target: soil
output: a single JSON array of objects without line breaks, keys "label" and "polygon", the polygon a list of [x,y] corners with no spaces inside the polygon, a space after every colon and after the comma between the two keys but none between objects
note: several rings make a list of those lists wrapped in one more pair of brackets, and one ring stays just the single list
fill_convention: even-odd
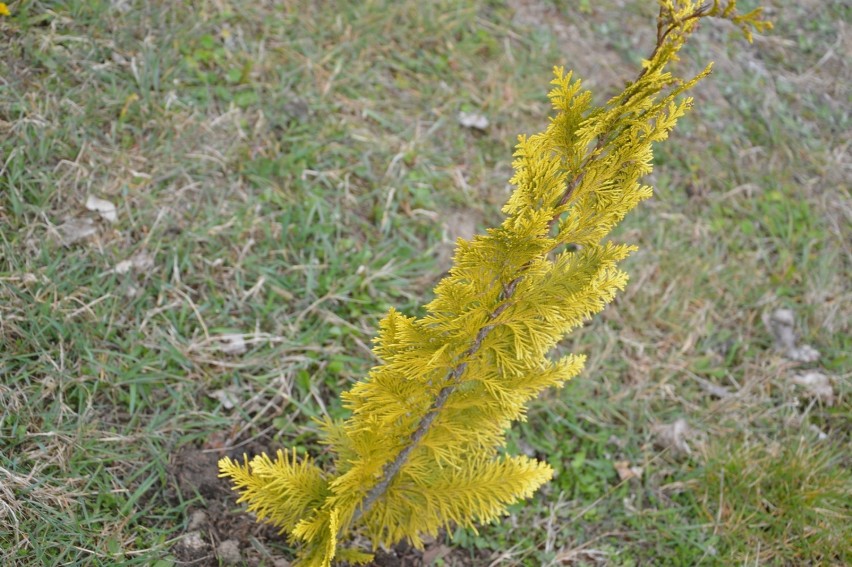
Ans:
[{"label": "soil", "polygon": [[280,567],[288,563],[276,563],[272,552],[266,557],[252,545],[253,541],[271,543],[270,547],[279,547],[287,542],[272,526],[259,523],[239,506],[227,480],[218,478],[218,460],[224,456],[239,457],[215,450],[186,447],[177,454],[170,466],[170,471],[176,490],[173,496],[175,503],[195,499],[196,503],[187,508],[184,534],[171,549],[179,565],[191,565],[201,567],[227,565],[247,565],[251,566],[272,565]]}]

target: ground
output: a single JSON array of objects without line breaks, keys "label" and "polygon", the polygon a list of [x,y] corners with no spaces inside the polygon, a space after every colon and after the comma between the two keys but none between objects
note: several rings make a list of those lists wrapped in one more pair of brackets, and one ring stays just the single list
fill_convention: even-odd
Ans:
[{"label": "ground", "polygon": [[[313,417],[342,415],[339,395],[375,363],[369,347],[377,322],[390,306],[416,314],[451,261],[452,241],[500,222],[516,136],[546,126],[548,84],[554,64],[575,70],[601,103],[633,75],[653,42],[655,5],[641,0],[564,1],[546,0],[335,3],[207,0],[192,3],[121,0],[17,1],[0,20],[0,561],[12,565],[285,565],[294,555],[276,529],[256,523],[216,473],[217,458],[295,447],[300,453],[324,456]],[[852,485],[850,454],[851,240],[849,83],[850,7],[841,0],[762,1],[776,29],[749,45],[726,24],[704,24],[678,65],[685,75],[715,60],[714,74],[695,89],[695,109],[655,152],[654,197],[625,221],[615,238],[641,248],[623,265],[632,281],[613,305],[559,348],[588,355],[587,370],[563,389],[546,393],[509,435],[509,450],[546,459],[557,472],[553,481],[495,525],[443,534],[422,552],[403,546],[377,554],[377,565],[607,565],[850,564]]]}]

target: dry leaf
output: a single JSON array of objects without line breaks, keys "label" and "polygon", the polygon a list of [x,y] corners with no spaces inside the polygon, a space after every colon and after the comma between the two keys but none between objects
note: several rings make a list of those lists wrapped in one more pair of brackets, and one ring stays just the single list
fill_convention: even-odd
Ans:
[{"label": "dry leaf", "polygon": [[778,309],[770,314],[764,314],[764,323],[773,335],[775,342],[774,348],[788,359],[799,362],[814,362],[819,359],[820,353],[809,345],[798,345],[796,335],[794,330],[795,320],[794,312],[789,309]]},{"label": "dry leaf", "polygon": [[155,263],[154,256],[143,250],[136,253],[130,259],[133,268],[140,272],[145,272],[153,268]]},{"label": "dry leaf", "polygon": [[713,396],[720,398],[725,398],[732,395],[728,388],[708,382],[702,384],[706,391]]},{"label": "dry leaf", "polygon": [[691,449],[687,441],[688,438],[693,437],[695,433],[689,426],[685,419],[681,418],[670,424],[659,425],[654,428],[657,438],[657,443],[660,447],[671,449],[673,452],[687,455],[691,454]]},{"label": "dry leaf", "polygon": [[617,461],[613,463],[621,481],[624,481],[633,478],[641,478],[644,471],[643,467],[637,466],[630,466],[629,461]]},{"label": "dry leaf", "polygon": [[220,402],[224,409],[229,410],[233,408],[240,403],[240,399],[238,395],[236,386],[229,386],[229,387],[213,391],[207,393],[208,397],[218,400]]},{"label": "dry leaf", "polygon": [[702,388],[711,395],[720,398],[725,398],[731,396],[732,392],[725,387],[714,383],[694,375],[690,376],[696,381],[697,381]]},{"label": "dry leaf", "polygon": [[608,558],[611,552],[603,550],[591,548],[583,548],[582,546],[575,549],[564,550],[559,552],[555,559],[555,564],[560,565],[572,565],[576,564],[587,565],[603,565],[608,564]]},{"label": "dry leaf", "polygon": [[786,357],[791,360],[799,362],[804,362],[808,363],[817,361],[820,357],[819,351],[809,345],[805,344],[787,350]]},{"label": "dry leaf", "polygon": [[61,225],[57,228],[60,234],[61,242],[64,246],[69,246],[74,243],[87,238],[97,233],[97,228],[93,220],[88,218],[83,218],[79,219],[72,219]]},{"label": "dry leaf", "polygon": [[821,430],[815,425],[810,423],[809,428],[809,429],[816,434],[818,439],[822,441],[828,438],[828,434],[827,434]]},{"label": "dry leaf", "polygon": [[124,274],[133,269],[139,272],[145,272],[154,266],[154,260],[153,256],[144,251],[140,251],[128,259],[120,262],[108,273]]},{"label": "dry leaf", "polygon": [[834,391],[830,377],[817,371],[811,371],[800,375],[794,376],[791,380],[791,382],[804,388],[807,393],[812,397],[824,403],[828,406],[832,406],[834,402]]},{"label": "dry leaf", "polygon": [[422,555],[422,565],[426,566],[430,566],[440,559],[446,556],[451,552],[451,548],[441,544],[425,550]]},{"label": "dry leaf", "polygon": [[461,126],[472,129],[484,131],[489,127],[489,121],[485,116],[481,114],[473,112],[467,112],[461,111],[458,116],[458,121]]},{"label": "dry leaf", "polygon": [[193,531],[184,535],[179,542],[180,545],[189,550],[196,551],[204,549],[207,547],[207,543],[203,539],[198,531]]},{"label": "dry leaf", "polygon": [[108,201],[90,195],[87,199],[85,206],[89,210],[98,212],[102,218],[111,223],[115,223],[118,219],[115,205]]},{"label": "dry leaf", "polygon": [[120,13],[124,14],[129,12],[132,10],[132,6],[130,4],[130,0],[111,0],[110,4],[112,9]]},{"label": "dry leaf", "polygon": [[246,342],[243,334],[226,334],[218,337],[218,338],[221,343],[220,349],[223,353],[231,355],[237,355],[244,354],[247,350]]},{"label": "dry leaf", "polygon": [[128,260],[123,260],[125,261],[120,262],[113,268],[112,272],[120,274],[124,274],[128,272],[133,265],[132,261]]},{"label": "dry leaf", "polygon": [[282,108],[284,114],[287,118],[289,122],[301,123],[306,121],[309,117],[311,113],[310,108],[306,101],[299,99],[292,99],[292,100],[284,104]]}]

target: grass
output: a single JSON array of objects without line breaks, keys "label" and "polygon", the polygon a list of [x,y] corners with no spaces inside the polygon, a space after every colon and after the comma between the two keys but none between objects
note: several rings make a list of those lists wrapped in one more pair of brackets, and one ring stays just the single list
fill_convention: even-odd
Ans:
[{"label": "grass", "polygon": [[[209,508],[210,493],[177,489],[179,456],[186,449],[241,452],[292,446],[318,453],[312,417],[340,412],[337,394],[369,369],[372,331],[388,306],[415,313],[447,266],[448,244],[465,224],[483,228],[500,220],[515,135],[544,127],[548,73],[554,63],[576,69],[601,101],[630,76],[652,40],[654,10],[646,2],[343,2],[333,10],[306,3],[153,2],[10,2],[11,17],[0,18],[0,367],[0,562],[19,565],[180,564],[174,550],[194,510]],[[564,345],[590,356],[587,371],[562,390],[542,397],[510,438],[512,449],[546,459],[559,473],[554,481],[500,524],[448,534],[444,565],[845,564],[850,540],[850,317],[849,172],[848,63],[842,56],[850,9],[841,2],[765,2],[777,30],[749,47],[722,26],[704,26],[683,62],[692,69],[715,59],[716,73],[696,90],[696,109],[657,152],[656,198],[627,219],[618,236],[642,247],[625,266],[633,281],[614,305]],[[814,363],[793,363],[777,352],[762,316],[782,307],[794,310],[801,339],[822,353]],[[288,553],[285,543],[253,533],[238,537],[245,561],[267,564]],[[832,406],[791,381],[807,369],[830,375],[835,394]],[[491,122],[485,133],[465,129],[456,122],[458,111],[482,112]],[[118,221],[110,223],[84,205],[90,194],[115,204]],[[680,418],[689,426],[676,444],[664,432]],[[221,520],[243,516],[233,503]],[[641,474],[622,478],[626,467],[641,467]]]},{"label": "grass", "polygon": [[700,480],[701,504],[711,521],[714,517],[729,531],[737,534],[738,538],[724,541],[730,557],[741,563],[755,562],[789,564],[815,563],[824,564],[847,564],[850,560],[848,529],[840,525],[849,515],[849,485],[852,481],[848,469],[843,467],[844,455],[831,445],[811,444],[804,438],[787,440],[787,445],[719,447],[696,477]]}]

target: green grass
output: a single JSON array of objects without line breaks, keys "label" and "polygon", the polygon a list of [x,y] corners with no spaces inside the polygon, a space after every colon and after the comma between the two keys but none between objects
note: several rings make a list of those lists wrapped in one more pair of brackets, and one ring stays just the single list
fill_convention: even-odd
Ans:
[{"label": "green grass", "polygon": [[714,518],[739,537],[722,539],[723,553],[739,562],[757,561],[768,564],[799,564],[811,562],[823,564],[848,564],[851,559],[848,527],[843,525],[850,513],[850,486],[852,475],[842,461],[849,458],[836,446],[802,438],[788,440],[785,445],[753,446],[735,444],[724,447],[717,447],[702,469],[697,472],[696,492],[701,493],[701,502],[711,522]]},{"label": "green grass", "polygon": [[[0,427],[0,564],[175,565],[174,542],[186,532],[190,514],[213,498],[176,489],[177,455],[188,447],[239,452],[291,446],[319,455],[313,416],[341,413],[337,394],[368,371],[373,330],[389,305],[414,314],[447,266],[447,246],[459,229],[445,222],[462,214],[482,228],[500,221],[515,136],[544,128],[551,65],[574,67],[602,102],[630,76],[652,42],[654,9],[645,2],[344,2],[332,8],[306,3],[153,2],[10,2],[12,17],[0,19]],[[844,564],[850,539],[850,289],[848,111],[849,64],[842,56],[843,29],[852,15],[843,2],[766,2],[777,30],[749,47],[722,26],[705,25],[682,64],[693,70],[714,59],[717,70],[695,90],[696,109],[657,152],[656,198],[627,219],[617,237],[642,247],[626,264],[632,282],[615,304],[563,346],[589,356],[588,370],[562,390],[546,394],[510,436],[510,449],[547,459],[558,473],[554,481],[500,524],[449,534],[445,565]],[[792,363],[774,350],[762,316],[780,307],[794,310],[801,339],[822,352],[816,363]],[[254,531],[240,539],[244,558],[267,564],[288,554],[286,544]],[[790,380],[809,368],[832,376],[835,402],[829,407]],[[688,453],[665,442],[660,427],[686,419]],[[118,222],[110,223],[84,206],[90,194],[116,204]],[[461,110],[483,113],[491,123],[486,132],[468,131],[456,122]],[[94,234],[68,243],[68,223],[90,218]],[[245,350],[230,351],[223,336],[240,334]],[[234,503],[219,514],[230,523],[244,515]],[[619,466],[642,467],[641,476],[621,480]],[[223,390],[238,403],[231,409],[215,396]]]}]

